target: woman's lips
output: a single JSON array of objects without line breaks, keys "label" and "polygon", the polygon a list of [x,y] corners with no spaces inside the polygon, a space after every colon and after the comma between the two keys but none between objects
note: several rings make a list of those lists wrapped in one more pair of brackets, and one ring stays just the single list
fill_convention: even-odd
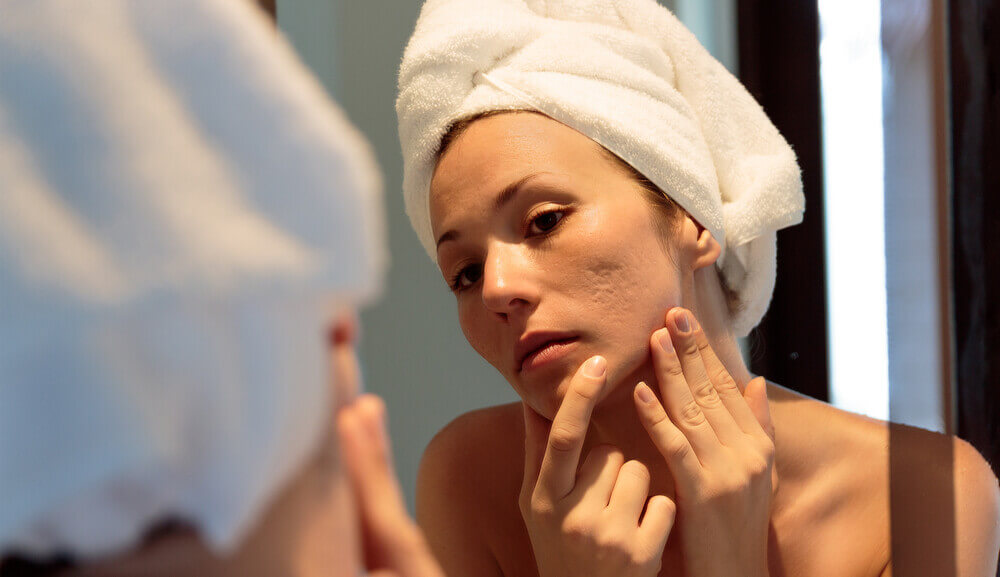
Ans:
[{"label": "woman's lips", "polygon": [[522,373],[526,371],[539,368],[561,358],[570,352],[579,339],[578,336],[566,339],[549,341],[542,346],[526,356],[521,365],[520,369]]}]

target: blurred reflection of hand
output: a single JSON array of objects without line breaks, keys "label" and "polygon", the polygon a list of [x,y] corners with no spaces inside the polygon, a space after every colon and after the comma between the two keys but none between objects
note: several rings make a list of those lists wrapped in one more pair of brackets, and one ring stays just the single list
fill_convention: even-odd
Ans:
[{"label": "blurred reflection of hand", "polygon": [[342,459],[352,488],[361,534],[365,569],[374,577],[445,577],[426,544],[423,534],[409,515],[394,470],[390,446],[385,424],[385,405],[379,397],[369,394],[358,396],[360,372],[354,348],[357,330],[355,320],[339,320],[330,334],[336,382],[336,394],[344,399],[335,417]]}]

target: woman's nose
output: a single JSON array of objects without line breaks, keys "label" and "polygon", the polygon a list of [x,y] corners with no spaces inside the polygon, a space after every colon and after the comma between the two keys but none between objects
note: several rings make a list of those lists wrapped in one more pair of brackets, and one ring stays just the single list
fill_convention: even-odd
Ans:
[{"label": "woman's nose", "polygon": [[493,247],[484,264],[482,296],[486,308],[506,319],[511,314],[520,311],[529,312],[537,302],[538,292],[532,278],[530,261],[514,247],[506,246]]}]

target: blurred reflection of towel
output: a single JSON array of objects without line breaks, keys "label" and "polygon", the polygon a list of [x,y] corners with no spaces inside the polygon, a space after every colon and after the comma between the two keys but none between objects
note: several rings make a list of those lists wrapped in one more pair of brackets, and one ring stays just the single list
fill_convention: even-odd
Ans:
[{"label": "blurred reflection of towel", "polygon": [[370,149],[266,21],[246,2],[223,0],[120,1],[0,0],[0,496],[0,550],[42,554],[58,551],[84,556],[110,553],[130,545],[149,524],[168,514],[193,521],[214,547],[231,547],[279,486],[301,465],[325,426],[327,392],[322,332],[333,305],[359,305],[376,296],[385,265],[379,176]]}]

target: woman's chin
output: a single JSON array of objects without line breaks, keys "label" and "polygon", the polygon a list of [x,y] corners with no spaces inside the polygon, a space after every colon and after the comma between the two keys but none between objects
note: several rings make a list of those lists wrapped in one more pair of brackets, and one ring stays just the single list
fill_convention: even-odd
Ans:
[{"label": "woman's chin", "polygon": [[[560,358],[552,360],[541,366],[526,368],[514,375],[514,379],[508,379],[521,398],[541,414],[550,420],[554,417],[571,386],[574,377],[582,365],[589,357],[587,353],[579,350]],[[631,404],[631,391],[644,373],[644,360],[648,361],[648,355],[635,354],[625,359],[608,358],[607,382],[603,387],[597,401],[598,405],[612,399],[626,398]]]}]

